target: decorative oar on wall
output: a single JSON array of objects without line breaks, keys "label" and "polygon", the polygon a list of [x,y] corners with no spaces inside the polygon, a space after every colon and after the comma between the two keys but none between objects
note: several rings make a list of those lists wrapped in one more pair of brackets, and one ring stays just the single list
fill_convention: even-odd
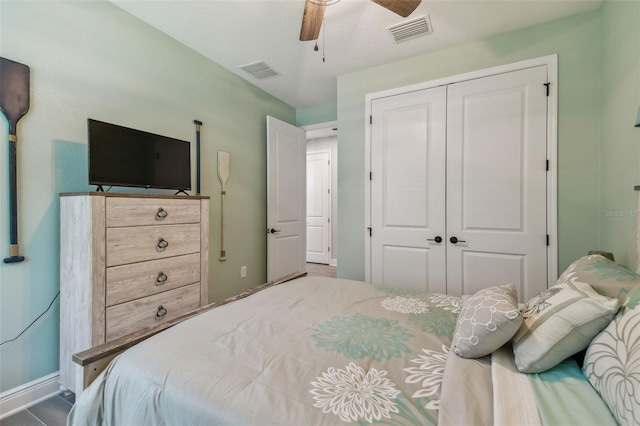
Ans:
[{"label": "decorative oar on wall", "polygon": [[15,263],[25,261],[24,257],[19,255],[17,209],[17,122],[29,111],[30,101],[30,70],[28,66],[0,57],[0,109],[7,120],[9,125],[8,131],[9,153],[9,202],[10,244],[9,248],[10,256],[4,259],[4,263]]},{"label": "decorative oar on wall", "polygon": [[223,151],[218,151],[218,176],[222,186],[221,195],[221,250],[220,261],[226,261],[225,235],[225,206],[226,188],[226,184],[229,178],[230,153]]},{"label": "decorative oar on wall", "polygon": [[200,174],[201,176],[200,163],[200,147],[201,141],[200,143],[201,130],[202,122],[198,120],[194,120],[194,124],[196,125],[196,195],[200,195],[201,185]]}]

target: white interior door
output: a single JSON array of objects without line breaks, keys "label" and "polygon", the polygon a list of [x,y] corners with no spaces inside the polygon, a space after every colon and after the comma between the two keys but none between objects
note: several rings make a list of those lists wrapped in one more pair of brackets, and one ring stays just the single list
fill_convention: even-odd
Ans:
[{"label": "white interior door", "polygon": [[267,115],[267,195],[268,199],[267,216],[267,280],[271,281],[293,273],[306,271],[306,146],[306,136],[304,130]]},{"label": "white interior door", "polygon": [[331,209],[330,202],[330,154],[327,152],[307,153],[307,207],[306,211],[307,217],[306,221],[307,237],[307,248],[306,261],[314,263],[329,264],[330,260],[330,213]]},{"label": "white interior door", "polygon": [[526,300],[547,288],[546,240],[546,169],[547,99],[544,85],[547,81],[546,66],[542,66],[459,83],[448,86],[447,136],[447,292],[453,295],[472,294],[487,286],[510,283],[516,285],[520,301]]},{"label": "white interior door", "polygon": [[438,87],[380,99],[372,101],[371,147],[371,277],[372,283],[432,292],[446,292],[445,215],[445,173],[446,87]]}]

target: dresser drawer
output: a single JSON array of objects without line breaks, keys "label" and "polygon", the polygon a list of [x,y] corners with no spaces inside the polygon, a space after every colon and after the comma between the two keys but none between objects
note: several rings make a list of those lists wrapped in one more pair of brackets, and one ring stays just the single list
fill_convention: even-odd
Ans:
[{"label": "dresser drawer", "polygon": [[110,306],[195,283],[200,281],[200,253],[191,254],[164,259],[111,267],[106,269],[106,305]]},{"label": "dresser drawer", "polygon": [[106,227],[113,227],[142,226],[165,224],[192,223],[196,223],[200,222],[200,200],[178,199],[144,198],[126,198],[110,197],[106,199]]},{"label": "dresser drawer", "polygon": [[106,263],[107,267],[165,258],[200,252],[200,224],[187,224],[185,225],[168,225],[121,228],[107,228],[106,233]]},{"label": "dresser drawer", "polygon": [[106,309],[106,341],[110,341],[142,329],[149,328],[200,307],[200,287],[199,282],[191,285],[113,306]]}]

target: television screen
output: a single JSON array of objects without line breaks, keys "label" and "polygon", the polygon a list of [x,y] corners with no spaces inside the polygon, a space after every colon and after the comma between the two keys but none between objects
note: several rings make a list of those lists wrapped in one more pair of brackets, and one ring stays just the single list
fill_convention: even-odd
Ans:
[{"label": "television screen", "polygon": [[90,119],[88,119],[89,185],[104,185],[184,190],[191,190],[190,151],[190,143],[188,142]]}]

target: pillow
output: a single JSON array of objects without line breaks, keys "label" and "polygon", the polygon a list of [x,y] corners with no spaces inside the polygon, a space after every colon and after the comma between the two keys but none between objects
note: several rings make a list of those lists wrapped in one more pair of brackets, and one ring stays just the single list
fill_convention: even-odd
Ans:
[{"label": "pillow", "polygon": [[558,279],[557,284],[576,281],[589,284],[595,290],[600,294],[612,298],[617,297],[620,303],[623,303],[629,290],[640,283],[640,275],[600,255],[591,255],[580,258],[571,264]]},{"label": "pillow", "polygon": [[546,290],[530,299],[523,309],[523,323],[513,338],[513,349],[518,370],[525,373],[537,373],[542,372],[558,364],[565,359],[587,347],[590,342],[602,329],[608,325],[618,309],[619,301],[600,295],[587,284],[575,281],[557,285]]},{"label": "pillow", "polygon": [[617,421],[621,424],[640,424],[640,377],[638,377],[640,362],[640,284],[630,292],[625,304],[615,318],[590,344],[586,353],[583,368],[583,373],[605,402]]},{"label": "pillow", "polygon": [[512,338],[522,323],[522,316],[517,306],[517,296],[514,284],[509,284],[504,286],[496,286],[483,289],[467,299],[463,301],[463,306],[459,315],[453,337],[452,344],[454,351],[458,356],[466,358],[477,358],[490,354],[502,346]]}]

